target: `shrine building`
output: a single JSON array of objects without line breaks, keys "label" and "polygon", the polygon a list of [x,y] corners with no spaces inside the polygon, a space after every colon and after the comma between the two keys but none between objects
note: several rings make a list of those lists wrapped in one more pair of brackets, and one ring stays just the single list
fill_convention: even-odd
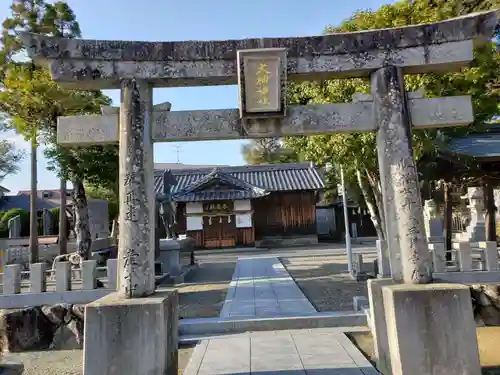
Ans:
[{"label": "shrine building", "polygon": [[[176,230],[178,234],[185,234],[195,240],[197,248],[222,248],[239,246],[258,247],[312,244],[318,241],[316,222],[316,206],[321,192],[325,187],[324,180],[320,170],[310,163],[237,166],[194,169],[170,169],[178,182],[171,190],[173,199],[177,204],[177,219]],[[155,170],[155,192],[160,195],[163,190],[163,170]]]}]

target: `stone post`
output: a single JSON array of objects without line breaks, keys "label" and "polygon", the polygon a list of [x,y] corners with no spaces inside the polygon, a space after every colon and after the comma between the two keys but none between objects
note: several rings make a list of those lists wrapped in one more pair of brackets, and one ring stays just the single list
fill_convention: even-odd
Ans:
[{"label": "stone post", "polygon": [[437,207],[436,203],[433,199],[429,199],[424,201],[424,222],[426,234],[429,242],[444,242],[443,233],[443,221],[438,215]]},{"label": "stone post", "polygon": [[17,215],[9,219],[7,223],[9,232],[9,238],[17,238],[21,237],[21,233],[22,227],[21,216]]},{"label": "stone post", "polygon": [[378,273],[377,277],[382,278],[386,278],[391,277],[390,263],[388,254],[387,241],[385,240],[376,240],[377,257],[378,267]]},{"label": "stone post", "polygon": [[67,254],[67,227],[68,223],[67,222],[66,211],[67,201],[66,196],[67,192],[66,187],[66,180],[62,178],[60,180],[60,200],[59,223],[59,235],[58,233],[59,239],[58,238],[59,246],[59,255]]},{"label": "stone post", "polygon": [[[392,66],[379,69],[371,75],[371,88],[373,96],[373,108],[375,121],[378,125],[377,136],[378,155],[385,210],[388,245],[391,255],[398,250],[401,255],[402,274],[404,282],[414,284],[426,283],[430,280],[429,253],[424,226],[423,213],[418,181],[418,176],[412,153],[411,142],[411,126],[407,109],[402,69]],[[392,269],[394,279],[398,278]]]},{"label": "stone post", "polygon": [[120,163],[120,217],[119,221],[121,226],[119,233],[118,250],[118,295],[122,298],[136,298],[143,297],[153,294],[155,290],[154,251],[155,200],[153,175],[154,171],[153,160],[152,125],[152,87],[145,81],[132,80],[123,80],[121,90],[119,153]]}]

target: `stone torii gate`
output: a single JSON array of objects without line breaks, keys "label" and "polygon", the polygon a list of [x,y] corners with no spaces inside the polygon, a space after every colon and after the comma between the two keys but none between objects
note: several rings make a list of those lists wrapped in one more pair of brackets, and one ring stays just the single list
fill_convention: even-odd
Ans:
[{"label": "stone torii gate", "polygon": [[[26,33],[21,36],[29,54],[34,60],[47,66],[53,79],[63,87],[83,89],[121,89],[121,104],[118,115],[68,117],[59,119],[58,141],[69,145],[114,142],[119,141],[120,157],[120,220],[118,293],[89,305],[86,310],[84,373],[89,374],[129,373],[134,374],[164,374],[172,359],[162,345],[168,332],[163,311],[167,298],[154,294],[154,236],[153,141],[192,141],[214,139],[229,139],[344,132],[376,131],[378,152],[389,248],[391,254],[401,253],[401,273],[395,277],[406,284],[383,288],[393,374],[433,374],[431,366],[451,369],[453,373],[472,373],[479,365],[473,330],[461,331],[454,327],[473,324],[468,288],[444,285],[439,288],[416,285],[430,282],[430,267],[417,174],[411,148],[411,128],[465,125],[473,121],[470,97],[432,98],[410,98],[404,90],[403,74],[451,71],[467,65],[473,58],[473,47],[491,38],[497,19],[495,12],[485,12],[438,23],[380,30],[297,38],[270,38],[220,41],[154,42],[99,41],[56,38]],[[367,100],[354,103],[286,107],[286,80],[320,80],[338,77],[363,77],[370,76],[372,95]],[[205,86],[238,84],[240,89],[240,108],[232,110],[170,112],[152,107],[152,91],[155,87]],[[452,367],[445,362],[449,357],[463,359]],[[430,305],[424,312],[420,307],[423,300]],[[110,318],[121,323],[110,328]],[[410,322],[418,322],[421,326],[405,327]],[[392,266],[396,271],[399,264],[392,258]],[[433,356],[433,345],[442,345]],[[152,335],[150,341],[143,339],[146,334]],[[177,341],[169,338],[168,346]],[[447,355],[441,356],[444,345]]]}]

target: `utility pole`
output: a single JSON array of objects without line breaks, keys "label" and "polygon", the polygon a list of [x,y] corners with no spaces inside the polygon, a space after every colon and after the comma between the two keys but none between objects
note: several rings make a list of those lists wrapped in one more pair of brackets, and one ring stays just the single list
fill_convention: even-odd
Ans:
[{"label": "utility pole", "polygon": [[341,177],[341,181],[343,201],[344,220],[345,224],[345,236],[346,250],[348,261],[348,271],[351,276],[353,275],[352,257],[351,238],[349,228],[349,223],[347,203],[347,198],[345,185],[344,178],[343,168],[341,165],[340,169]]},{"label": "utility pole", "polygon": [[181,146],[182,145],[178,144],[174,146],[176,150],[176,163],[180,163],[180,156]]},{"label": "utility pole", "polygon": [[36,129],[32,135],[31,142],[31,156],[30,160],[31,164],[31,178],[30,201],[30,236],[29,240],[30,256],[30,264],[38,263],[39,259],[38,242],[38,225],[37,204],[36,206],[37,198],[37,134]]}]

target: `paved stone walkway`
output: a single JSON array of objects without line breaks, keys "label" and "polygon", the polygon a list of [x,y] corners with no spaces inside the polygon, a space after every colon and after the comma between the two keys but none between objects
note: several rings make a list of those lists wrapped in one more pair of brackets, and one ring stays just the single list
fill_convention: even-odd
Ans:
[{"label": "paved stone walkway", "polygon": [[326,329],[257,332],[233,335],[204,340],[196,347],[186,368],[183,375],[227,375],[231,374],[244,375],[306,375],[374,375],[379,374],[361,353],[342,332],[334,328]]},{"label": "paved stone walkway", "polygon": [[[195,348],[183,375],[248,375],[252,374],[267,375],[374,375],[378,373],[363,355],[339,329],[332,328],[252,332],[207,338],[201,341]],[[238,259],[224,305],[220,317],[251,318],[282,317],[304,315],[315,315],[317,312],[276,257],[258,258],[247,257]]]},{"label": "paved stone walkway", "polygon": [[258,258],[249,258],[243,257],[238,259],[220,316],[225,317],[253,318],[258,317],[272,317],[292,315],[307,315],[316,313],[315,309],[299,288],[281,263],[276,257]]}]

